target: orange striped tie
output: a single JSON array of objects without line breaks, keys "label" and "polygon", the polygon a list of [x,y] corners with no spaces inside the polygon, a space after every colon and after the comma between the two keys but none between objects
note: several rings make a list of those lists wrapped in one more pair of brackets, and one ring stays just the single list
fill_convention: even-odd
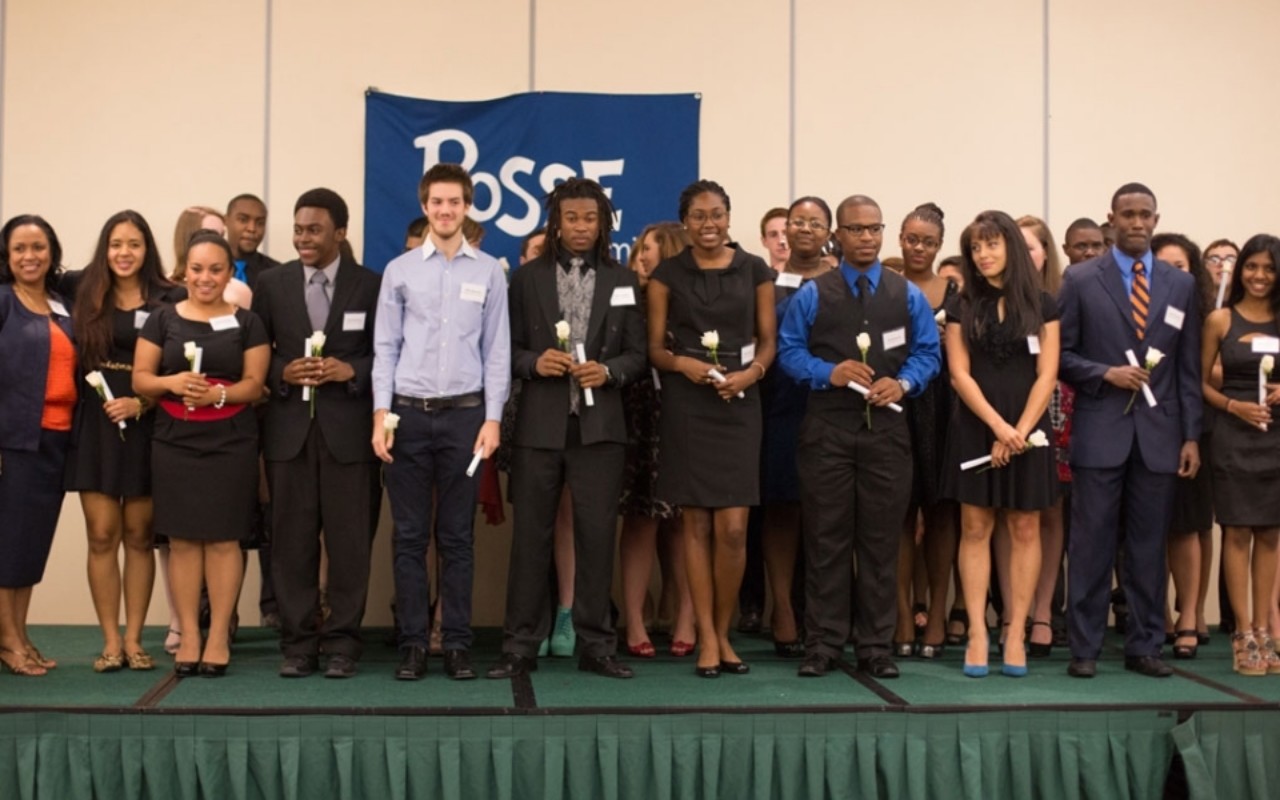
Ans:
[{"label": "orange striped tie", "polygon": [[1131,295],[1132,313],[1139,341],[1144,338],[1149,306],[1149,292],[1147,280],[1145,274],[1145,264],[1140,260],[1134,262],[1133,273],[1133,282]]}]

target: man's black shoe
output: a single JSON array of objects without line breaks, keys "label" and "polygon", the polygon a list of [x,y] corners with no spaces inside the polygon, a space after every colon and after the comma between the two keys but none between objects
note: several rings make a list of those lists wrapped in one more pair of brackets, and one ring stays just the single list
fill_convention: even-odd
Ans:
[{"label": "man's black shoe", "polygon": [[1145,676],[1161,678],[1173,676],[1173,668],[1168,665],[1158,656],[1125,656],[1125,670],[1137,672]]},{"label": "man's black shoe", "polygon": [[329,659],[325,673],[325,678],[338,679],[343,679],[353,677],[357,670],[355,661],[347,655],[341,654],[334,654]]},{"label": "man's black shoe", "polygon": [[583,654],[579,659],[578,670],[586,672],[593,672],[599,675],[613,678],[628,679],[634,676],[632,669],[619,661],[612,655],[596,657]]},{"label": "man's black shoe", "polygon": [[536,658],[521,655],[514,653],[507,652],[502,655],[501,660],[487,671],[486,677],[492,679],[513,678],[537,670],[537,663]]},{"label": "man's black shoe", "polygon": [[425,647],[414,646],[406,649],[403,653],[401,661],[395,672],[395,678],[399,680],[419,680],[424,677],[427,671],[427,651]]},{"label": "man's black shoe", "polygon": [[278,672],[279,676],[287,678],[297,678],[309,676],[314,672],[318,665],[318,661],[315,657],[297,655],[286,657]]},{"label": "man's black shoe", "polygon": [[469,680],[477,678],[477,673],[473,667],[467,649],[454,649],[444,651],[444,671],[449,678],[456,680]]},{"label": "man's black shoe", "polygon": [[1094,678],[1097,672],[1097,665],[1095,660],[1073,658],[1067,668],[1067,672],[1070,676],[1080,678]]},{"label": "man's black shoe", "polygon": [[835,660],[827,655],[817,652],[806,655],[797,673],[801,677],[820,677],[826,675],[834,666]]},{"label": "man's black shoe", "polygon": [[872,677],[880,679],[897,679],[900,675],[900,671],[891,657],[887,655],[878,655],[863,659],[858,659],[857,666],[858,670],[869,673]]}]

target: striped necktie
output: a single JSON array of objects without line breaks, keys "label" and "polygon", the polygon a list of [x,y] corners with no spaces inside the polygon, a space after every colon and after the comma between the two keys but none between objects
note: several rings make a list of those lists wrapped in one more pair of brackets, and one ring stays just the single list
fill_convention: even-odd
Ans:
[{"label": "striped necktie", "polygon": [[1145,264],[1140,260],[1134,262],[1131,297],[1132,313],[1139,341],[1144,338],[1149,308],[1149,292],[1147,279],[1145,273]]}]

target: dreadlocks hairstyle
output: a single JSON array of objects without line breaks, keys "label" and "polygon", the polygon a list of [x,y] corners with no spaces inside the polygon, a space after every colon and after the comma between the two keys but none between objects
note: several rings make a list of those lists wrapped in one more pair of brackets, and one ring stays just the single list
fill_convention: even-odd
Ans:
[{"label": "dreadlocks hairstyle", "polygon": [[108,357],[113,334],[113,315],[115,304],[111,297],[117,278],[109,265],[109,249],[117,227],[127,224],[134,226],[141,233],[144,249],[138,278],[144,303],[173,285],[164,275],[159,251],[152,230],[144,218],[137,211],[125,210],[110,216],[101,230],[92,259],[84,269],[73,310],[73,323],[81,358],[86,368],[95,369]]},{"label": "dreadlocks hairstyle", "polygon": [[[1234,306],[1244,299],[1245,292],[1243,282],[1244,264],[1255,256],[1264,253],[1270,256],[1273,266],[1280,268],[1280,239],[1270,234],[1256,234],[1246,241],[1240,251],[1236,267],[1231,273],[1230,284],[1226,306]],[[1280,281],[1273,283],[1269,299],[1269,304],[1273,313],[1280,317]]]},{"label": "dreadlocks hairstyle", "polygon": [[[1009,215],[1000,211],[984,211],[961,234],[961,253],[964,260],[964,286],[961,291],[962,313],[962,329],[968,342],[973,343],[980,340],[984,332],[986,320],[995,318],[994,309],[988,314],[985,307],[996,305],[1003,296],[1005,303],[1005,316],[1010,334],[1018,338],[1037,333],[1043,324],[1041,282],[1020,229]],[[1006,260],[1000,288],[992,286],[977,267],[972,253],[974,242],[1004,239]]]},{"label": "dreadlocks hairstyle", "polygon": [[603,188],[596,182],[588,179],[572,177],[555,187],[546,197],[547,220],[544,253],[549,255],[553,262],[558,262],[560,251],[560,224],[561,202],[571,199],[590,199],[596,201],[599,217],[599,235],[596,242],[597,262],[601,264],[614,263],[610,248],[614,209]]}]

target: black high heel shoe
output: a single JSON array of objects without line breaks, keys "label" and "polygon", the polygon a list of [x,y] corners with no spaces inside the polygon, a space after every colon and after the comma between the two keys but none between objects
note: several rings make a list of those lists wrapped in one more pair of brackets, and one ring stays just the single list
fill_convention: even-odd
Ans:
[{"label": "black high heel shoe", "polygon": [[210,678],[217,678],[225,676],[229,665],[227,664],[214,664],[206,662],[199,662],[198,669],[200,676]]},{"label": "black high heel shoe", "polygon": [[[1193,629],[1182,630],[1176,631],[1174,635],[1173,654],[1175,659],[1184,660],[1194,659],[1197,655],[1199,643],[1199,638],[1197,632]],[[1180,645],[1176,644],[1176,639],[1195,638],[1197,643],[1192,645]]]},{"label": "black high heel shoe", "polygon": [[[1030,637],[1028,635],[1027,644],[1027,652],[1029,656],[1033,658],[1043,658],[1051,656],[1053,647],[1052,640],[1048,643],[1038,643],[1030,641]],[[1051,623],[1042,621],[1033,621],[1031,627],[1041,626],[1052,629]]]},{"label": "black high heel shoe", "polygon": [[969,621],[967,612],[963,609],[953,608],[948,615],[948,629],[949,629],[952,623],[963,625],[960,634],[953,634],[948,630],[944,638],[944,644],[952,646],[959,646],[965,644],[968,635]]},{"label": "black high heel shoe", "polygon": [[198,674],[199,662],[189,662],[175,661],[174,666],[174,674],[180,678],[192,677]]}]

